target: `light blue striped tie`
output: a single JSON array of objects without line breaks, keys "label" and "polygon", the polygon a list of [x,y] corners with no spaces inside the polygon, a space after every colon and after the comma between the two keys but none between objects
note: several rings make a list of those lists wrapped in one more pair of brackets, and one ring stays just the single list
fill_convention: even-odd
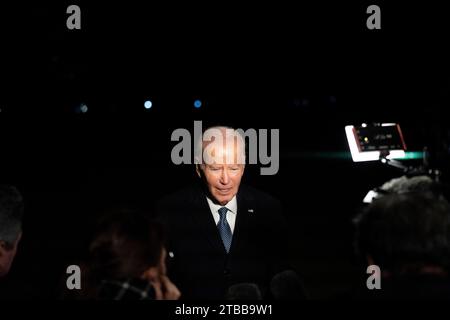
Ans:
[{"label": "light blue striped tie", "polygon": [[232,240],[232,234],[231,229],[227,221],[226,216],[228,209],[225,207],[223,207],[218,210],[220,217],[220,219],[217,226],[221,237],[225,248],[227,253],[229,252]]}]

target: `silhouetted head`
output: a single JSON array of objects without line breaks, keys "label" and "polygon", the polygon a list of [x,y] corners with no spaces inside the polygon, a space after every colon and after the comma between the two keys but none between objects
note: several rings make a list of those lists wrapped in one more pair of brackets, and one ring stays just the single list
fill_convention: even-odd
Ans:
[{"label": "silhouetted head", "polygon": [[90,277],[96,280],[140,278],[144,277],[149,270],[153,270],[161,272],[165,274],[165,256],[163,228],[159,223],[149,220],[141,213],[129,210],[121,210],[116,212],[112,212],[103,216],[98,223],[98,227],[92,240],[89,247],[89,255],[88,262],[90,273]]},{"label": "silhouetted head", "polygon": [[17,251],[18,244],[21,238],[22,232],[22,221],[24,208],[24,204],[22,196],[18,190],[15,187],[6,185],[0,185],[0,277],[5,276],[9,271]]},{"label": "silhouetted head", "polygon": [[357,251],[361,256],[369,259],[370,264],[377,264],[382,271],[399,272],[419,272],[431,267],[448,268],[450,261],[450,207],[447,201],[428,192],[408,193],[387,195],[374,201],[355,219],[356,231],[355,243]]}]

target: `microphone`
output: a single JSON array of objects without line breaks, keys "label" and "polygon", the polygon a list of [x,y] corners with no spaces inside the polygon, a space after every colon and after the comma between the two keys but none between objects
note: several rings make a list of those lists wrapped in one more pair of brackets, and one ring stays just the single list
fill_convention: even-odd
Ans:
[{"label": "microphone", "polygon": [[239,283],[233,285],[229,287],[226,295],[226,299],[229,300],[262,300],[262,296],[261,292],[259,288],[256,284],[252,283]]},{"label": "microphone", "polygon": [[270,284],[270,289],[272,296],[275,300],[303,300],[307,299],[306,291],[304,287],[303,283],[297,273],[291,270],[287,270],[282,272],[275,275],[272,280]]}]

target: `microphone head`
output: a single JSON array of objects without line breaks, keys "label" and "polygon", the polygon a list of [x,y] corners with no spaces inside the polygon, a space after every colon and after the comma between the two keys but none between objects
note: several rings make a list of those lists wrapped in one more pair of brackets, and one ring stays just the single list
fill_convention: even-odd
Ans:
[{"label": "microphone head", "polygon": [[262,296],[261,292],[259,288],[256,284],[252,283],[239,283],[233,285],[229,287],[226,295],[226,299],[229,300],[262,300]]},{"label": "microphone head", "polygon": [[270,285],[270,289],[272,296],[275,300],[302,300],[306,299],[306,292],[303,283],[297,273],[291,270],[286,270],[275,275],[272,279]]}]

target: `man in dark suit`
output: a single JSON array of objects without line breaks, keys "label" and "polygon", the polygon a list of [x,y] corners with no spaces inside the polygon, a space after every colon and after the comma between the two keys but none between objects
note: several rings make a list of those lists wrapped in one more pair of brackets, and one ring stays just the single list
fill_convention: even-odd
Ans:
[{"label": "man in dark suit", "polygon": [[7,185],[0,185],[0,278],[8,274],[16,254],[17,250],[22,234],[23,201],[22,195],[19,192],[15,187]]},{"label": "man in dark suit", "polygon": [[274,274],[284,269],[286,261],[286,226],[282,217],[280,203],[269,195],[240,183],[245,170],[245,141],[233,128],[215,127],[205,131],[204,137],[215,137],[209,141],[204,138],[199,145],[201,149],[201,161],[196,160],[196,169],[200,182],[160,201],[157,210],[168,229],[169,241],[168,247],[174,257],[170,267],[170,275],[180,290],[184,299],[223,299],[230,285],[241,283],[256,283],[264,295]]}]

